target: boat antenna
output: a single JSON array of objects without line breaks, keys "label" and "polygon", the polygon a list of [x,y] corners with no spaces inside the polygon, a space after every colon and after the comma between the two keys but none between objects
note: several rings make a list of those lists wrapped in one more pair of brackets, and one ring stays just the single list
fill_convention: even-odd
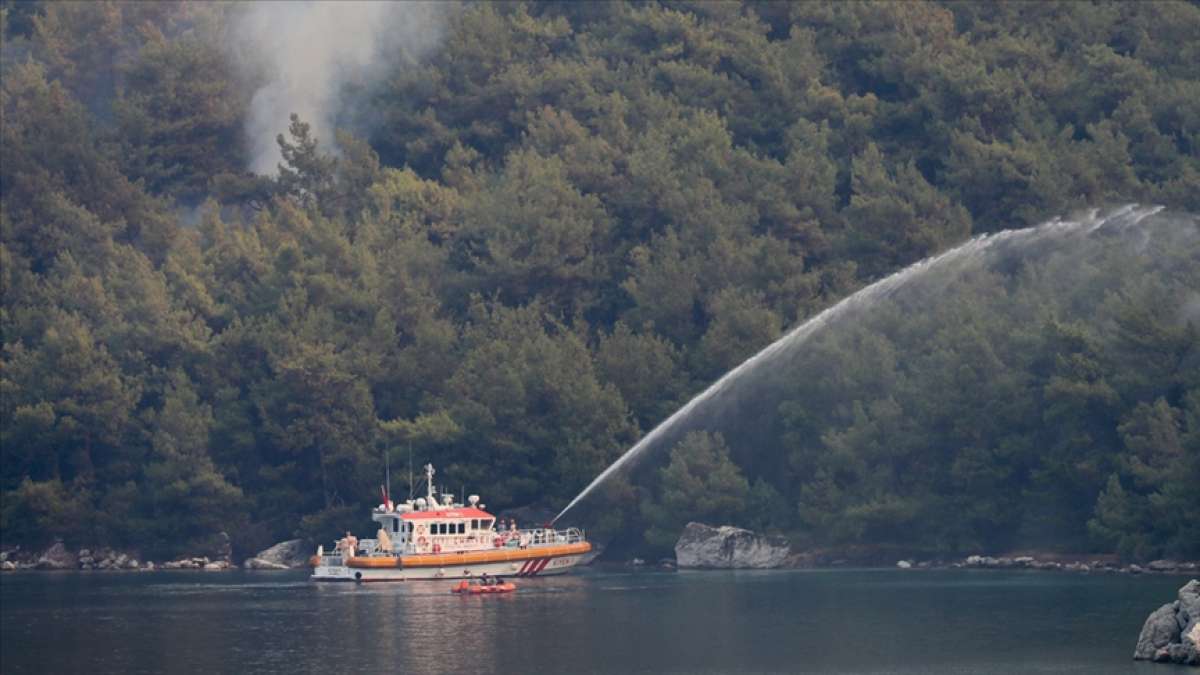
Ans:
[{"label": "boat antenna", "polygon": [[433,477],[435,473],[435,470],[431,463],[427,463],[424,467],[426,475],[427,491],[429,500],[436,508],[435,495],[435,490],[433,482]]},{"label": "boat antenna", "polygon": [[385,483],[386,487],[385,498],[385,503],[390,503],[391,499],[390,474],[390,447],[385,447]]},{"label": "boat antenna", "polygon": [[408,463],[409,485],[409,494],[408,498],[411,502],[413,498],[415,488],[414,487],[413,458],[412,447],[412,443],[410,439],[408,446]]}]

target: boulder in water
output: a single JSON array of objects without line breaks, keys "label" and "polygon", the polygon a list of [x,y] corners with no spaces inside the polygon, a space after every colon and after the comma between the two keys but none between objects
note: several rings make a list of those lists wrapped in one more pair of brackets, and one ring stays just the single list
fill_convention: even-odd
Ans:
[{"label": "boulder in water", "polygon": [[751,531],[731,526],[712,527],[701,523],[689,522],[675,546],[676,560],[679,568],[759,569],[780,567],[788,558],[791,551],[787,540],[782,537],[761,535]]},{"label": "boulder in water", "polygon": [[68,551],[60,540],[46,550],[39,558],[36,564],[37,569],[50,570],[62,570],[75,569],[78,564],[76,556]]},{"label": "boulder in water", "polygon": [[1200,620],[1200,581],[1193,579],[1183,586],[1178,593],[1178,599],[1181,614],[1192,623]]},{"label": "boulder in water", "polygon": [[311,553],[309,545],[303,539],[294,539],[278,543],[260,552],[246,561],[243,566],[247,569],[270,570],[277,570],[306,567]]},{"label": "boulder in water", "polygon": [[1181,644],[1188,656],[1188,660],[1184,662],[1194,665],[1200,665],[1200,620],[1194,619],[1193,618],[1190,629],[1182,634]]},{"label": "boulder in water", "polygon": [[1139,636],[1134,655],[1134,660],[1148,660],[1200,666],[1200,580],[1191,580],[1179,590],[1177,600],[1162,606],[1148,617]]}]

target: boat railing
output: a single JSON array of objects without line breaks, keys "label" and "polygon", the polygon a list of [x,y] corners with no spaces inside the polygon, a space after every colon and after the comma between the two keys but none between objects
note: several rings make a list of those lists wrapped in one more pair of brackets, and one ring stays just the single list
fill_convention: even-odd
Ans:
[{"label": "boat railing", "polygon": [[583,531],[577,528],[568,528],[564,530],[557,530],[549,528],[536,528],[529,530],[521,530],[522,539],[533,545],[569,544],[583,542],[585,538]]},{"label": "boat railing", "polygon": [[341,565],[343,557],[360,557],[376,555],[382,553],[379,549],[379,542],[375,539],[359,539],[355,548],[352,556],[346,556],[341,548],[339,543],[335,542],[333,546],[326,551],[323,546],[320,555],[323,563],[329,565]]}]

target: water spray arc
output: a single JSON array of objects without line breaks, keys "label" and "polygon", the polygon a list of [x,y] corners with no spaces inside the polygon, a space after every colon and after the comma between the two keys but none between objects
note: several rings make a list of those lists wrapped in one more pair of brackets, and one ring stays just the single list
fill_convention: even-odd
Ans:
[{"label": "water spray arc", "polygon": [[1056,219],[1034,227],[981,235],[945,252],[918,262],[862,289],[809,319],[727,373],[653,429],[589,483],[551,522],[556,522],[595,491],[598,487],[622,472],[630,471],[662,439],[685,423],[704,406],[715,404],[762,369],[781,366],[787,356],[802,348],[809,338],[840,318],[869,307],[893,294],[913,281],[935,271],[961,269],[1002,244],[1026,246],[1072,236],[1086,236],[1106,228],[1125,229],[1136,225],[1146,218],[1162,210],[1159,206],[1126,205],[1106,212],[1095,210],[1075,219]]}]

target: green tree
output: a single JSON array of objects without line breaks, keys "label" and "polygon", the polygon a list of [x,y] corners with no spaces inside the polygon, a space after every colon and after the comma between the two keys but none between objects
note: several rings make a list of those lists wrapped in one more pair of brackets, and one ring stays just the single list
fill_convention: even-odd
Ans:
[{"label": "green tree", "polygon": [[172,195],[187,203],[197,203],[207,195],[210,181],[215,175],[236,171],[246,160],[240,148],[241,121],[248,103],[234,80],[232,69],[214,41],[196,36],[173,41],[151,24],[144,29],[145,41],[134,60],[122,66],[123,85],[113,106],[122,147],[120,155],[124,174],[134,180],[142,179],[147,189],[155,193]]},{"label": "green tree", "polygon": [[641,514],[648,524],[645,536],[648,545],[658,551],[671,550],[686,522],[693,520],[720,525],[739,524],[747,508],[751,487],[736,465],[731,461],[726,443],[720,433],[692,432],[671,449],[669,463],[657,472],[658,494],[646,495],[641,502]]},{"label": "green tree", "polygon": [[[152,414],[148,422],[152,452],[145,470],[145,507],[135,512],[146,520],[148,532],[138,534],[134,540],[145,542],[162,555],[185,554],[210,541],[221,531],[235,531],[244,515],[244,500],[242,490],[230,484],[214,465],[208,453],[210,431],[214,423],[211,408],[200,401],[190,381],[181,371],[172,374],[160,409]],[[112,523],[110,529],[128,527],[128,523]]]}]

